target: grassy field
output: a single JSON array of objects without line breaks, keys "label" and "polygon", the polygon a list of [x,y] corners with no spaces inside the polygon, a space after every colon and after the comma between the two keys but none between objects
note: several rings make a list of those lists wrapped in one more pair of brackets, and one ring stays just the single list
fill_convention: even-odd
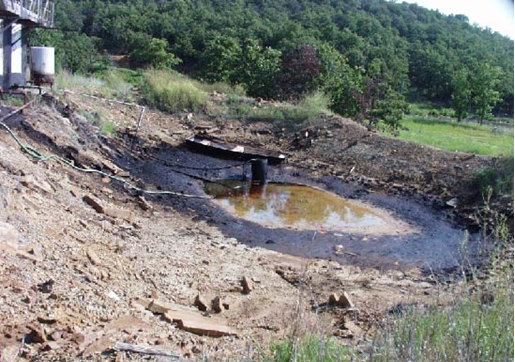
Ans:
[{"label": "grassy field", "polygon": [[513,130],[506,128],[494,127],[490,125],[482,125],[470,123],[458,123],[455,121],[419,116],[406,116],[401,123],[404,129],[400,130],[399,138],[429,145],[438,148],[453,151],[459,151],[477,154],[497,156],[500,155],[509,156],[513,156],[514,152],[514,141]]}]

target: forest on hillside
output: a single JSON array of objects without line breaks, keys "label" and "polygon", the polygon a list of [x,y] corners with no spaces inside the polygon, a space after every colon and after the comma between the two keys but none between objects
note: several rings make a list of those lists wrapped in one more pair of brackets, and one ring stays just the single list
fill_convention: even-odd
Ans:
[{"label": "forest on hillside", "polygon": [[249,96],[293,100],[316,90],[326,93],[333,111],[359,119],[394,121],[406,107],[406,102],[425,100],[453,107],[459,120],[472,111],[479,119],[487,119],[492,115],[513,116],[513,41],[497,33],[470,25],[464,15],[448,16],[413,4],[374,0],[68,0],[58,0],[56,11],[56,31],[38,30],[31,40],[33,44],[57,46],[58,67],[79,73],[96,73],[109,65],[107,54],[126,55],[132,67],[172,68],[206,82],[223,82],[242,85]]}]

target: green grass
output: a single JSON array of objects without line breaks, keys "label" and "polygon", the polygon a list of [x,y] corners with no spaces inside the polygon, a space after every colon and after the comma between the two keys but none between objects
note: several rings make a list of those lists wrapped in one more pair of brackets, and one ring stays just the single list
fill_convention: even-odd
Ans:
[{"label": "green grass", "polygon": [[306,126],[306,123],[314,122],[321,114],[328,113],[328,99],[323,93],[317,92],[301,99],[297,104],[283,103],[271,103],[263,105],[259,105],[254,102],[244,102],[240,103],[229,97],[228,104],[229,108],[228,113],[238,118],[254,121],[275,122],[283,126],[295,128]]},{"label": "green grass", "polygon": [[207,93],[200,87],[198,82],[176,73],[160,70],[149,70],[144,72],[144,80],[142,89],[145,100],[148,104],[164,111],[173,113],[184,111],[197,111],[207,106]]},{"label": "green grass", "polygon": [[458,151],[477,154],[497,156],[501,155],[508,156],[513,156],[514,150],[514,143],[513,130],[504,130],[486,125],[482,125],[467,123],[457,123],[456,121],[435,119],[418,116],[406,116],[401,123],[404,129],[400,130],[398,137],[402,139],[429,145],[438,148],[451,151]]},{"label": "green grass", "polygon": [[513,341],[513,292],[498,290],[491,303],[477,295],[466,298],[447,308],[434,306],[422,312],[413,308],[406,311],[402,316],[393,319],[383,333],[375,342],[378,347],[370,360],[379,361],[501,361],[509,360],[513,355],[514,346]]},{"label": "green grass", "polygon": [[73,74],[66,71],[62,71],[56,75],[55,86],[58,89],[67,90],[78,93],[82,93],[107,98],[123,99],[125,100],[130,99],[131,95],[132,85],[125,81],[122,74],[114,70],[109,70],[102,74],[102,78],[83,76]]},{"label": "green grass", "polygon": [[269,357],[267,356],[262,360],[273,362],[288,362],[292,361],[303,362],[335,362],[352,361],[354,354],[351,349],[340,344],[335,339],[311,335],[298,340],[289,339],[284,341],[280,341],[272,344]]}]

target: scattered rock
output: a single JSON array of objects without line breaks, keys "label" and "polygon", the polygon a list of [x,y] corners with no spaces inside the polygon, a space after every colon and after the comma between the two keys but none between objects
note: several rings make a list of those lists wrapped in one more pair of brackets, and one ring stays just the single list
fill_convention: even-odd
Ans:
[{"label": "scattered rock", "polygon": [[216,313],[221,313],[222,311],[222,307],[221,300],[219,296],[217,296],[212,300],[211,305],[212,310]]},{"label": "scattered rock", "polygon": [[182,329],[186,331],[200,335],[215,337],[220,337],[230,335],[238,335],[237,331],[226,325],[222,320],[218,320],[214,318],[208,318],[201,316],[194,312],[184,310],[178,311],[180,310],[173,311],[171,310],[165,313],[165,318],[177,324]]},{"label": "scattered rock", "polygon": [[53,193],[53,189],[50,185],[50,184],[45,181],[38,181],[34,176],[29,174],[22,177],[21,181],[20,181],[23,186],[27,187],[36,191],[42,190],[43,191],[47,193]]},{"label": "scattered rock", "polygon": [[31,325],[27,326],[30,331],[31,332],[26,335],[25,336],[25,342],[29,344],[36,343],[43,343],[47,342],[47,338],[44,329],[39,326],[31,324]]},{"label": "scattered rock", "polygon": [[51,279],[49,280],[44,282],[37,285],[37,290],[43,293],[47,293],[47,294],[52,292],[55,281]]},{"label": "scattered rock", "polygon": [[253,290],[252,285],[249,279],[245,276],[243,276],[241,281],[241,285],[243,289],[243,294],[248,294]]},{"label": "scattered rock", "polygon": [[347,293],[344,291],[340,297],[338,301],[338,305],[344,308],[354,308],[354,305],[351,300]]},{"label": "scattered rock", "polygon": [[195,298],[194,304],[199,310],[204,312],[207,311],[208,307],[207,303],[201,298],[200,294],[197,294],[197,296]]},{"label": "scattered rock", "polygon": [[138,196],[137,201],[138,199],[138,204],[142,210],[143,209],[145,211],[150,210],[153,208],[151,204],[142,196]]},{"label": "scattered rock", "polygon": [[19,234],[17,230],[10,224],[2,222],[0,222],[0,242],[5,243],[7,243],[13,245],[17,245],[19,241]]},{"label": "scattered rock", "polygon": [[456,208],[458,204],[458,200],[457,198],[453,198],[449,200],[446,203],[447,206],[454,208]]},{"label": "scattered rock", "polygon": [[48,341],[42,346],[41,350],[44,351],[48,351],[55,350],[61,348],[60,344],[58,342],[54,341]]},{"label": "scattered rock", "polygon": [[102,265],[102,263],[100,259],[93,249],[90,247],[89,247],[86,252],[87,256],[93,265],[98,266]]},{"label": "scattered rock", "polygon": [[336,293],[332,293],[329,297],[328,301],[328,305],[336,305],[338,302],[339,298],[337,294]]}]

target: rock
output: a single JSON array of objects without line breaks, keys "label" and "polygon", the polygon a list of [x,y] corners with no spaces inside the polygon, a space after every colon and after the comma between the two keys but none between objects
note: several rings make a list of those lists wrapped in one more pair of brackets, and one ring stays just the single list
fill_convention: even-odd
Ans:
[{"label": "rock", "polygon": [[249,279],[245,276],[244,275],[241,281],[241,285],[243,289],[243,294],[248,294],[253,290],[252,285]]},{"label": "rock", "polygon": [[131,223],[133,219],[133,213],[129,210],[123,208],[106,205],[103,204],[100,200],[95,197],[91,195],[86,195],[81,199],[86,203],[93,208],[96,212],[119,219],[123,219]]},{"label": "rock", "polygon": [[219,296],[217,296],[212,300],[211,305],[212,310],[216,313],[221,313],[222,311],[222,309],[221,300]]},{"label": "rock", "polygon": [[85,203],[92,207],[96,212],[100,213],[104,213],[104,208],[101,202],[95,197],[91,195],[84,195],[82,199]]},{"label": "rock", "polygon": [[19,241],[19,234],[17,230],[10,224],[2,222],[0,222],[0,241],[1,243],[5,243],[13,245],[17,245]]},{"label": "rock", "polygon": [[47,342],[47,338],[45,333],[43,329],[39,326],[35,325],[29,325],[28,328],[31,331],[25,337],[25,342],[29,344],[36,343],[43,343]]},{"label": "rock", "polygon": [[147,309],[154,313],[160,314],[164,314],[174,308],[174,306],[166,302],[157,299],[153,299],[148,305]]},{"label": "rock", "polygon": [[31,189],[37,191],[41,190],[47,193],[51,193],[54,191],[52,187],[47,182],[43,181],[38,181],[34,176],[29,174],[22,177],[21,181],[20,181],[22,185]]},{"label": "rock", "polygon": [[47,293],[45,294],[51,293],[53,289],[53,285],[55,284],[55,281],[51,279],[47,281],[39,284],[37,286],[37,290],[43,293]]},{"label": "rock", "polygon": [[93,265],[98,266],[102,265],[102,263],[100,259],[93,249],[90,247],[89,247],[86,252],[88,258],[91,262]]},{"label": "rock", "polygon": [[238,332],[232,328],[224,324],[224,322],[215,318],[208,318],[201,316],[194,312],[181,310],[182,311],[173,311],[171,310],[165,313],[165,318],[172,322],[176,323],[182,329],[186,331],[200,335],[215,337],[220,337],[230,335],[238,335]]},{"label": "rock", "polygon": [[207,303],[200,297],[200,294],[197,294],[197,296],[195,298],[194,304],[199,310],[204,312],[207,311],[208,307]]},{"label": "rock", "polygon": [[354,308],[354,304],[352,302],[350,298],[346,292],[343,292],[338,301],[338,305],[344,308]]},{"label": "rock", "polygon": [[223,306],[225,310],[229,310],[230,305],[227,303],[222,303],[222,307]]},{"label": "rock", "polygon": [[339,297],[338,296],[336,293],[332,293],[329,297],[328,301],[328,305],[334,305],[338,304]]},{"label": "rock", "polygon": [[458,204],[458,200],[457,198],[453,198],[449,200],[446,203],[447,206],[454,208],[456,208]]},{"label": "rock", "polygon": [[137,201],[138,199],[138,204],[142,210],[143,209],[145,211],[150,210],[153,208],[151,204],[142,196],[138,196]]},{"label": "rock", "polygon": [[41,350],[44,351],[48,351],[55,350],[61,348],[60,344],[58,342],[54,341],[48,341],[42,346]]}]

